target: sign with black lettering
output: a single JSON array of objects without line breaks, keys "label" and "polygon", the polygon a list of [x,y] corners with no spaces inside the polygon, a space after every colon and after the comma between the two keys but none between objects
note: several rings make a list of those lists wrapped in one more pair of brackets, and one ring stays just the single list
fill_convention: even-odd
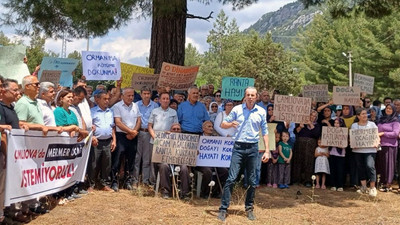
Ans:
[{"label": "sign with black lettering", "polygon": [[360,87],[361,91],[371,95],[373,94],[374,84],[374,77],[364,75],[356,73],[354,75],[354,86]]},{"label": "sign with black lettering", "polygon": [[307,85],[303,86],[303,97],[313,98],[312,99],[313,101],[320,102],[328,102],[329,98],[328,89],[328,85],[326,84],[318,84],[316,85]]},{"label": "sign with black lettering", "polygon": [[153,146],[152,163],[166,163],[170,164],[181,165],[196,166],[197,153],[197,149],[199,141],[199,135],[186,134],[180,133],[156,132],[156,137]]},{"label": "sign with black lettering", "polygon": [[380,143],[380,139],[378,135],[378,128],[370,128],[366,129],[350,129],[350,147],[353,148],[368,148],[377,147]]},{"label": "sign with black lettering", "polygon": [[338,86],[334,86],[333,89],[333,103],[337,105],[350,105],[359,106],[360,104],[360,88],[358,87]]},{"label": "sign with black lettering", "polygon": [[240,101],[245,95],[245,89],[250,86],[254,86],[254,82],[255,82],[254,78],[233,77],[223,77],[222,82],[222,89],[221,98],[224,99],[230,99]]},{"label": "sign with black lettering", "polygon": [[281,95],[275,95],[274,104],[274,109],[273,114],[276,121],[288,121],[296,123],[306,123],[310,119],[311,105],[312,99],[303,97],[297,97]]},{"label": "sign with black lettering", "polygon": [[335,127],[323,126],[322,129],[321,144],[324,146],[329,146],[342,148],[346,148],[348,145],[348,129],[345,127]]},{"label": "sign with black lettering", "polygon": [[223,167],[227,168],[230,167],[231,158],[234,141],[231,137],[206,136],[205,136],[201,136],[198,147],[199,154],[197,158],[197,166],[216,167]]}]

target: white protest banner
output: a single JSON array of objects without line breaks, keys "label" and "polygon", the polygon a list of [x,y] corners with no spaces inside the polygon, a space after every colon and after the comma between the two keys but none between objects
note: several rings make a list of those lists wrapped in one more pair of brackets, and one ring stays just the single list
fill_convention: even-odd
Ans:
[{"label": "white protest banner", "polygon": [[250,86],[254,86],[255,79],[253,78],[233,77],[223,77],[222,80],[222,87],[221,98],[223,99],[240,100],[244,97],[245,93],[244,93],[246,88]]},{"label": "white protest banner", "polygon": [[199,70],[199,66],[181,66],[163,62],[158,83],[159,88],[160,87],[169,87],[173,90],[186,90],[194,84],[197,74]]},{"label": "white protest banner", "polygon": [[296,123],[305,123],[309,120],[310,116],[312,99],[311,98],[297,97],[281,95],[275,95],[274,102],[274,107],[273,114],[276,121],[288,121]]},{"label": "white protest banner", "polygon": [[129,87],[131,86],[132,82],[132,78],[133,74],[137,73],[142,74],[154,74],[154,69],[146,67],[143,67],[126,63],[121,62],[120,64],[121,66],[121,77],[122,81],[121,86],[122,88]]},{"label": "white protest banner", "polygon": [[121,72],[120,59],[116,54],[112,54],[107,52],[83,51],[82,52],[82,60],[83,74],[87,80],[119,80],[121,77]]},{"label": "white protest banner", "polygon": [[334,86],[333,89],[333,103],[337,105],[350,105],[359,106],[360,104],[360,88],[358,87],[338,86]]},{"label": "white protest banner", "polygon": [[199,140],[199,135],[186,134],[180,133],[156,132],[156,137],[153,146],[152,163],[164,163],[180,165],[196,166],[197,152],[197,148]]},{"label": "white protest banner", "polygon": [[132,77],[131,87],[136,90],[141,90],[141,88],[145,86],[150,88],[152,90],[156,90],[157,88],[157,83],[159,78],[159,74],[142,74],[135,73]]},{"label": "white protest banner", "polygon": [[373,94],[374,84],[374,77],[360,74],[356,73],[354,73],[354,86],[360,87],[361,92],[364,92],[368,94]]},{"label": "white protest banner", "polygon": [[314,85],[307,85],[303,86],[303,97],[308,97],[317,102],[328,102],[329,100],[328,88],[328,84],[318,84]]},{"label": "white protest banner", "polygon": [[223,167],[227,168],[230,167],[230,163],[234,141],[231,137],[207,136],[200,136],[200,140],[198,145],[198,149],[199,153],[197,159],[196,166],[214,167]]},{"label": "white protest banner", "polygon": [[12,45],[10,46],[0,46],[0,75],[1,75],[5,78],[15,79],[16,80],[21,84],[23,77],[30,75],[27,64],[25,63],[24,62],[24,58],[26,54],[26,47],[22,45],[18,45],[14,46]]},{"label": "white protest banner", "polygon": [[91,134],[84,140],[78,143],[76,138],[71,138],[68,133],[57,134],[57,132],[50,132],[44,137],[41,131],[26,131],[18,129],[13,129],[8,135],[7,157],[6,186],[5,205],[7,206],[13,203],[19,202],[47,195],[61,191],[73,185],[77,182],[83,182],[91,144]]},{"label": "white protest banner", "polygon": [[335,147],[346,148],[348,145],[348,129],[345,127],[335,127],[323,126],[322,129],[321,144],[324,146],[331,146]]},{"label": "white protest banner", "polygon": [[[275,137],[275,132],[277,125],[277,123],[268,123],[268,138],[269,150],[274,151],[272,150],[276,150]],[[263,138],[261,130],[259,133],[260,137],[258,144],[259,151],[260,150],[266,150],[266,149]]]},{"label": "white protest banner", "polygon": [[350,129],[350,147],[353,148],[365,148],[376,147],[380,144],[380,139],[378,135],[378,128],[370,128],[366,129]]},{"label": "white protest banner", "polygon": [[62,71],[56,70],[44,70],[41,75],[40,82],[42,82],[47,81],[52,83],[56,85],[59,84],[60,79]]}]

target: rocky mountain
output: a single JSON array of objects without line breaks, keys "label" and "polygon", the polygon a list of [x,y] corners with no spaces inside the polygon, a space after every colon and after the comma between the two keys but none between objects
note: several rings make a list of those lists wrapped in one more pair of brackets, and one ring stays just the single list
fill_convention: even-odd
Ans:
[{"label": "rocky mountain", "polygon": [[301,30],[311,23],[315,15],[322,14],[323,10],[323,6],[315,6],[305,9],[303,4],[297,0],[296,2],[290,3],[282,7],[278,10],[274,12],[270,12],[265,14],[254,24],[249,27],[243,32],[248,32],[253,29],[262,34],[269,32],[272,34],[272,37],[275,42],[279,42],[283,44],[285,48],[290,48],[292,40],[296,38],[296,34]]}]

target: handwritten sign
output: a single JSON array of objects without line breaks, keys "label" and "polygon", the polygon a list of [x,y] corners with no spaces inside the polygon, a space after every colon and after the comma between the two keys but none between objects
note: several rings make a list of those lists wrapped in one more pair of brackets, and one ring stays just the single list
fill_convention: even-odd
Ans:
[{"label": "handwritten sign", "polygon": [[350,147],[353,148],[367,148],[376,147],[380,144],[380,139],[378,135],[378,128],[370,128],[366,129],[350,129]]},{"label": "handwritten sign", "polygon": [[308,97],[317,102],[327,102],[329,99],[328,89],[328,85],[326,84],[318,84],[316,85],[307,85],[303,86],[303,97]]},{"label": "handwritten sign", "polygon": [[163,62],[159,80],[158,82],[158,86],[161,87],[169,87],[173,90],[186,90],[194,84],[197,74],[199,70],[199,66],[181,66]]},{"label": "handwritten sign", "polygon": [[311,108],[311,102],[312,102],[311,98],[299,97],[288,96],[282,95],[275,95],[274,104],[274,109],[273,113],[276,121],[288,121],[296,123],[305,123],[309,120],[310,116]]},{"label": "handwritten sign", "polygon": [[364,92],[368,94],[373,94],[374,84],[374,77],[364,75],[356,73],[354,75],[354,86],[360,87],[361,92]]},{"label": "handwritten sign", "polygon": [[41,78],[43,71],[48,70],[56,70],[61,71],[60,80],[59,79],[59,84],[64,87],[72,87],[73,81],[73,73],[77,66],[79,62],[79,60],[68,58],[43,57],[38,75],[38,79],[41,80]]},{"label": "handwritten sign", "polygon": [[339,105],[353,105],[357,106],[360,105],[360,88],[358,87],[337,86],[336,86],[334,86],[333,89],[333,100],[334,104]]},{"label": "handwritten sign", "polygon": [[59,83],[61,74],[61,71],[55,70],[44,70],[42,73],[40,80],[40,82],[42,82],[46,81],[51,82],[56,85]]},{"label": "handwritten sign", "polygon": [[131,87],[133,74],[154,74],[154,69],[146,67],[143,67],[126,63],[121,62],[121,77],[122,81],[121,86],[123,88],[127,87]]},{"label": "handwritten sign", "polygon": [[324,146],[330,146],[344,148],[348,146],[348,129],[345,127],[335,127],[323,126],[322,129],[321,144]]},{"label": "handwritten sign", "polygon": [[131,87],[135,89],[136,90],[141,90],[142,87],[145,86],[149,87],[152,90],[156,90],[157,88],[157,83],[159,78],[159,74],[139,74],[135,73],[134,75],[133,73]]},{"label": "handwritten sign", "polygon": [[216,167],[223,167],[227,168],[230,167],[231,158],[234,141],[231,137],[204,136],[201,136],[199,142],[198,149],[199,153],[197,159],[197,166]]},{"label": "handwritten sign", "polygon": [[14,46],[0,46],[0,75],[1,75],[5,78],[9,78],[17,80],[20,85],[24,76],[30,75],[30,73],[27,66],[23,61],[24,57],[26,54],[26,47],[22,45],[18,45]]},{"label": "handwritten sign", "polygon": [[152,162],[161,163],[166,163],[170,164],[181,165],[196,166],[197,153],[197,149],[199,140],[199,136],[195,135],[179,133],[156,132],[156,137],[154,141],[153,147]]},{"label": "handwritten sign", "polygon": [[107,52],[83,51],[82,52],[82,59],[83,75],[85,75],[88,80],[118,80],[121,78],[121,74],[120,59],[116,54],[112,54]]},{"label": "handwritten sign", "polygon": [[251,78],[233,77],[223,77],[222,80],[222,89],[221,98],[225,99],[240,100],[245,96],[245,89],[250,86],[254,86],[255,79]]}]

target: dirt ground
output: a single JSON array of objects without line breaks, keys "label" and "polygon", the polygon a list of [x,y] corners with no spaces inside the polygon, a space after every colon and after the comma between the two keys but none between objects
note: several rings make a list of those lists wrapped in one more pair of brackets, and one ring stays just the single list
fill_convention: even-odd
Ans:
[{"label": "dirt ground", "polygon": [[170,199],[165,200],[160,197],[145,196],[144,191],[134,192],[123,190],[117,193],[96,191],[63,206],[57,206],[47,214],[42,215],[30,222],[30,224],[46,225],[51,224],[164,224],[288,224],[400,224],[400,195],[395,192],[384,193],[380,192],[376,198],[356,193],[353,189],[347,189],[343,192],[315,189],[314,194],[314,201],[311,200],[312,188],[306,188],[302,186],[294,185],[287,189],[274,189],[263,186],[257,189],[255,201],[256,205],[254,210],[257,220],[253,222],[248,220],[244,211],[244,189],[236,188],[232,197],[232,204],[228,211],[226,222],[222,222],[216,219],[220,202],[220,199],[203,199],[195,198],[187,202]]}]

